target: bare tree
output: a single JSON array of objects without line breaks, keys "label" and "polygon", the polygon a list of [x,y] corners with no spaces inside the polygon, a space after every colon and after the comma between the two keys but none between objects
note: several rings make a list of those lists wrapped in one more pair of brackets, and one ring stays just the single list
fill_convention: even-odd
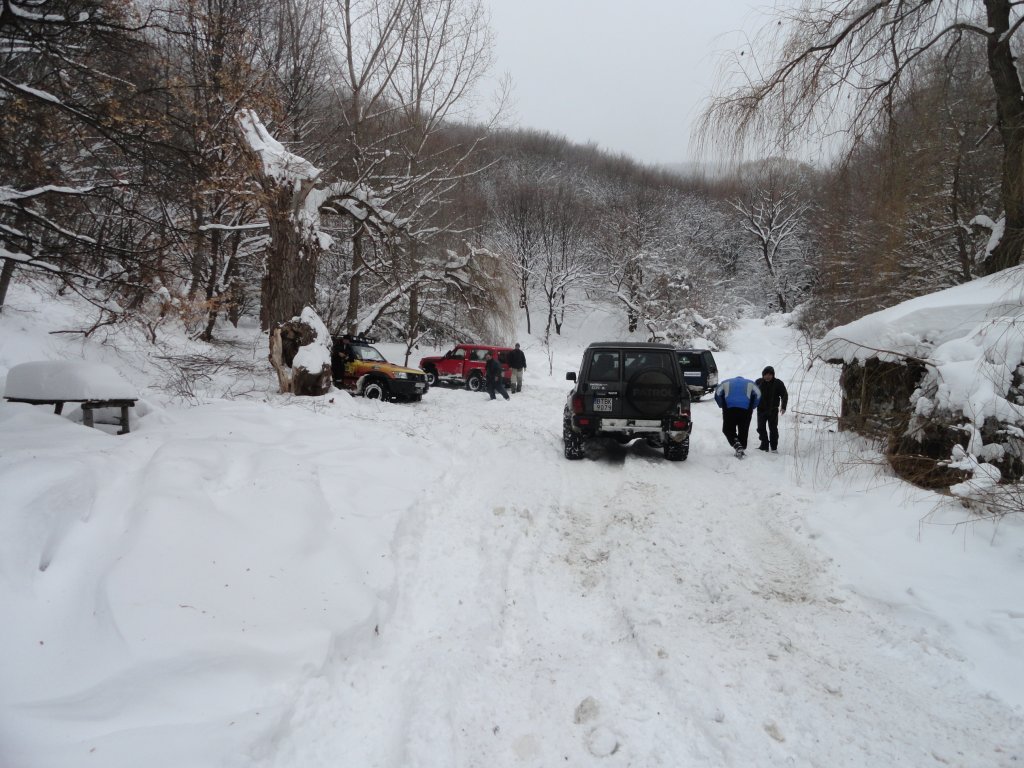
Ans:
[{"label": "bare tree", "polygon": [[519,308],[524,311],[527,324],[527,333],[532,333],[532,320],[530,312],[530,295],[536,280],[537,263],[542,245],[540,221],[540,192],[537,183],[526,180],[502,179],[499,184],[494,205],[492,236],[498,250],[507,255],[509,266],[517,287]]},{"label": "bare tree", "polygon": [[[335,19],[337,47],[335,66],[338,108],[342,143],[332,170],[338,177],[369,184],[388,159],[393,132],[387,129],[394,117],[393,108],[386,97],[401,58],[400,54],[406,40],[409,21],[405,0],[338,0]],[[362,281],[368,270],[366,258],[371,234],[360,220],[347,221],[351,267],[348,274],[348,297],[343,326],[350,332],[357,331],[362,292]]]},{"label": "bare tree", "polygon": [[796,180],[790,177],[787,184],[786,175],[770,163],[754,182],[753,187],[747,195],[730,203],[740,215],[741,224],[766,271],[779,311],[786,313],[791,307],[786,281],[784,258],[791,255],[806,227],[805,217],[810,204],[802,198]]},{"label": "bare tree", "polygon": [[1001,200],[1005,222],[1004,234],[982,267],[988,274],[1020,263],[1024,241],[1024,91],[1013,51],[1024,19],[1015,0],[815,0],[780,14],[779,23],[771,27],[782,37],[764,40],[779,57],[761,73],[764,61],[737,68],[745,83],[713,100],[703,116],[701,134],[708,140],[717,126],[730,126],[736,147],[750,140],[772,139],[784,150],[792,137],[843,131],[851,146],[891,120],[903,91],[914,84],[929,53],[952,54],[972,35],[984,41],[996,127],[1003,142]]},{"label": "bare tree", "polygon": [[560,334],[571,292],[596,287],[601,279],[595,268],[593,256],[593,244],[589,236],[591,209],[566,185],[573,183],[571,178],[541,198],[539,225],[542,254],[538,282],[547,304],[547,315],[545,327],[545,338],[549,337],[553,327],[556,334]]},{"label": "bare tree", "polygon": [[636,331],[646,315],[647,284],[651,272],[657,262],[669,257],[671,251],[678,246],[678,239],[671,230],[667,199],[660,188],[642,183],[631,183],[625,190],[619,188],[606,196],[603,223],[603,248],[608,265],[615,298],[625,308],[628,331]]},{"label": "bare tree", "polygon": [[398,122],[397,146],[402,165],[397,171],[407,182],[396,207],[410,221],[408,247],[395,252],[396,266],[409,284],[403,303],[406,314],[404,335],[410,348],[427,325],[434,308],[424,305],[419,282],[407,278],[428,273],[447,261],[451,244],[445,236],[466,226],[450,205],[450,194],[463,179],[478,170],[469,165],[488,128],[484,127],[475,134],[447,130],[450,122],[464,114],[476,87],[491,64],[493,40],[482,0],[407,0],[404,45],[389,54],[398,60],[394,75],[390,80],[389,99],[396,107]]}]

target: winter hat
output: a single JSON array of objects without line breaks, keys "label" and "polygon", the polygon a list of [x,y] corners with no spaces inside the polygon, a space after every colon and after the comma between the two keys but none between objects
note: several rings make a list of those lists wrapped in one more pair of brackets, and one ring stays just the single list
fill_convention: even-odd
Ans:
[{"label": "winter hat", "polygon": [[775,375],[774,367],[770,366],[766,366],[763,370],[762,372],[762,376],[769,374],[773,376]]}]

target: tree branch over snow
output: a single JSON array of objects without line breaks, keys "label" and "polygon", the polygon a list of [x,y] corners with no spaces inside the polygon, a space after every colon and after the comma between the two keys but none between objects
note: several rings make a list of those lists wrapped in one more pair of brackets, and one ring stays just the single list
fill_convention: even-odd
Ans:
[{"label": "tree branch over snow", "polygon": [[787,11],[749,48],[732,57],[733,69],[723,75],[736,82],[711,101],[698,123],[697,136],[706,147],[717,142],[734,155],[758,145],[787,155],[798,141],[816,139],[833,144],[839,135],[850,154],[863,140],[894,121],[899,100],[914,85],[932,50],[948,53],[962,47],[965,34],[980,36],[985,40],[989,79],[995,108],[993,116],[1003,142],[1004,155],[1001,197],[1007,223],[1005,234],[983,267],[989,273],[1018,264],[1024,251],[1024,93],[1012,46],[1024,18],[1011,19],[1016,3],[1005,0],[813,0]]}]

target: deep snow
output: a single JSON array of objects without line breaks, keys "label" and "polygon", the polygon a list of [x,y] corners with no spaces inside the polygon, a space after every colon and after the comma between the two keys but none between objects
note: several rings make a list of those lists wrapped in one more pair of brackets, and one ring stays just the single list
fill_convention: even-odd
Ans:
[{"label": "deep snow", "polygon": [[[73,307],[45,305],[21,287],[0,319],[0,376],[22,361],[81,357],[111,364],[144,393],[130,435],[117,436],[28,405],[0,405],[0,765],[4,768],[404,767],[601,765],[616,766],[1013,766],[1024,762],[1024,596],[1024,532],[1020,519],[966,522],[962,510],[888,477],[869,445],[833,430],[836,370],[808,362],[795,333],[776,321],[744,321],[718,359],[722,375],[755,375],[770,362],[792,392],[779,455],[731,456],[713,401],[696,403],[691,458],[677,465],[646,446],[594,445],[580,463],[561,458],[560,428],[566,370],[575,370],[585,341],[619,333],[614,319],[595,311],[548,354],[534,338],[520,337],[529,360],[525,389],[508,402],[437,387],[418,404],[381,404],[338,393],[301,400],[271,394],[272,376],[249,332],[234,337],[236,353],[253,359],[257,378],[239,386],[235,368],[201,381],[208,394],[185,403],[156,388],[168,380],[152,349],[118,339],[75,344],[45,332],[75,322]],[[207,395],[255,390],[232,400]],[[397,346],[380,345],[398,363]]]}]

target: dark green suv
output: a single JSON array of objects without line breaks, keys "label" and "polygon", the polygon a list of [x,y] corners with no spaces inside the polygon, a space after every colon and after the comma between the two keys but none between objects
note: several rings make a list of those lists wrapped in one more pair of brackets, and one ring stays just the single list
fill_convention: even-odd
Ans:
[{"label": "dark green suv", "polygon": [[690,394],[683,380],[676,351],[670,345],[626,342],[600,342],[592,344],[585,350],[579,372],[568,372],[565,378],[576,383],[567,399],[563,419],[564,456],[569,459],[583,459],[586,441],[595,438],[612,438],[624,444],[643,438],[649,445],[662,447],[666,459],[684,461],[688,456],[691,427]]}]

